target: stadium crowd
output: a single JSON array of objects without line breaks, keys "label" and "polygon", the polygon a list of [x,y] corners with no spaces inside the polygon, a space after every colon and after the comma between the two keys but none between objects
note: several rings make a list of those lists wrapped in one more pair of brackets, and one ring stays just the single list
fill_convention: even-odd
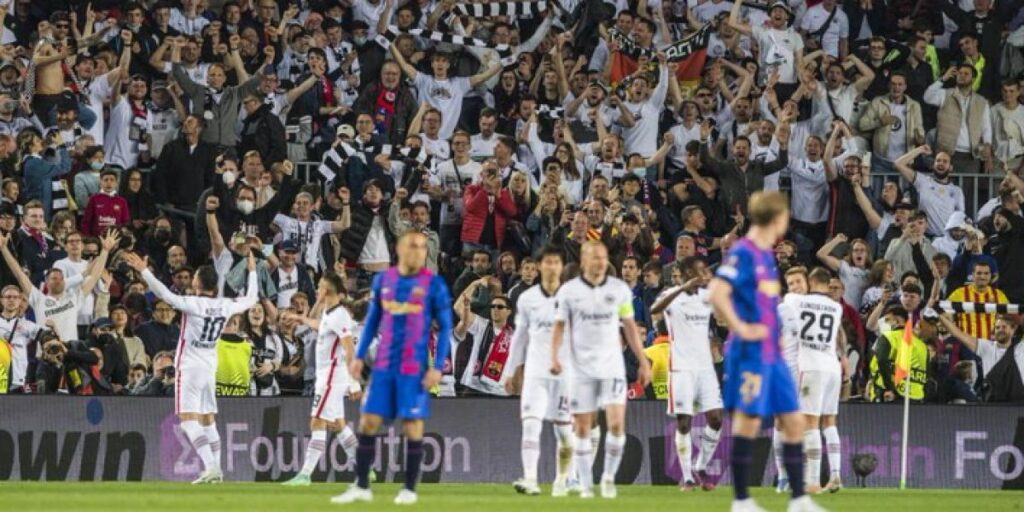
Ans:
[{"label": "stadium crowd", "polygon": [[[762,188],[788,191],[792,206],[792,231],[775,249],[782,272],[822,266],[832,271],[831,296],[842,303],[848,346],[843,399],[889,402],[904,392],[893,385],[893,353],[908,319],[914,327],[910,398],[930,402],[1024,401],[1024,348],[1018,316],[982,312],[938,311],[940,301],[1012,304],[1024,302],[1024,271],[1012,262],[1024,256],[1024,106],[1024,5],[1015,0],[837,0],[756,2],[639,0],[460,3],[450,0],[252,0],[110,1],[15,0],[0,3],[0,290],[0,392],[173,395],[178,312],[152,294],[123,255],[141,255],[173,292],[187,294],[197,266],[213,263],[227,297],[244,294],[246,254],[257,254],[260,302],[222,335],[218,392],[225,395],[309,395],[314,375],[315,333],[282,313],[310,314],[316,307],[316,278],[325,271],[344,275],[348,306],[357,319],[365,314],[370,278],[393,263],[395,236],[413,228],[429,236],[429,267],[447,277],[459,322],[440,396],[506,395],[516,298],[538,280],[536,257],[548,244],[561,248],[572,268],[585,241],[599,239],[609,247],[614,272],[633,288],[635,313],[656,372],[652,387],[631,389],[630,398],[665,398],[668,336],[663,321],[649,310],[662,290],[683,283],[684,267],[715,266],[744,230],[747,196]],[[726,332],[712,324],[719,365]],[[637,360],[624,350],[634,379]]]}]

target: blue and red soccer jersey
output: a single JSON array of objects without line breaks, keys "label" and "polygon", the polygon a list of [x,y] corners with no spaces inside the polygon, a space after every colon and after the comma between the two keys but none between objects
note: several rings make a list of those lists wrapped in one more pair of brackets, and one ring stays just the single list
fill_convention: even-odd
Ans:
[{"label": "blue and red soccer jersey", "polygon": [[782,358],[780,349],[781,321],[778,311],[781,295],[781,285],[773,251],[759,248],[750,239],[744,238],[736,243],[716,272],[716,277],[731,284],[733,306],[739,319],[747,323],[764,325],[768,330],[768,337],[762,340],[742,340],[732,333],[728,342],[723,399],[727,411],[738,410],[750,415],[764,417],[797,411],[799,407],[795,384],[788,368]]},{"label": "blue and red soccer jersey", "polygon": [[439,327],[437,347],[434,366],[441,371],[449,351],[452,331],[452,310],[450,293],[442,278],[425,268],[411,276],[402,276],[395,266],[375,277],[368,312],[356,352],[356,358],[365,359],[374,337],[379,339],[370,382],[365,395],[362,409],[364,413],[376,414],[386,419],[420,419],[429,417],[429,392],[423,388],[422,380],[429,367],[428,349],[432,323],[436,321]]}]

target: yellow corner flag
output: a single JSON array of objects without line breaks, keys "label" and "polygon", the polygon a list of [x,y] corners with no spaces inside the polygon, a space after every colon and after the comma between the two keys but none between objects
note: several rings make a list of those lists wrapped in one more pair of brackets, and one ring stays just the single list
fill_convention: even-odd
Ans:
[{"label": "yellow corner flag", "polygon": [[913,324],[909,314],[904,329],[901,345],[897,347],[897,352],[894,382],[898,384],[902,383],[908,376],[910,372],[911,358],[913,342]]}]

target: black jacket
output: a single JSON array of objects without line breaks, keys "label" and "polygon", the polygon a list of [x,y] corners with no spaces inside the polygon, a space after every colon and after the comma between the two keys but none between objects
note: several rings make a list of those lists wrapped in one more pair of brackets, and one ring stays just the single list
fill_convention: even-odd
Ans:
[{"label": "black jacket", "polygon": [[263,105],[253,114],[248,116],[243,123],[240,142],[238,146],[238,155],[243,155],[249,151],[255,150],[259,153],[266,168],[270,168],[273,163],[277,163],[287,159],[287,146],[285,130],[280,118],[272,113],[269,105]]},{"label": "black jacket", "polygon": [[200,140],[194,151],[190,151],[187,141],[182,137],[178,137],[163,148],[152,178],[152,189],[155,200],[159,203],[169,203],[179,209],[191,211],[205,189],[213,184],[215,161],[217,155],[216,148],[213,144]]},{"label": "black jacket", "polygon": [[[236,207],[233,190],[228,190],[221,179],[214,180],[213,192],[220,200],[221,206],[218,210],[218,224],[223,237],[226,243],[235,231],[242,230],[249,234],[254,234],[267,243],[273,236],[270,226],[274,217],[289,207],[303,184],[289,175],[282,174],[282,180],[279,188],[275,194],[266,204],[247,215],[241,213]],[[197,223],[203,223],[205,231],[205,216],[201,219],[197,218]]]},{"label": "black jacket", "polygon": [[173,322],[169,324],[165,325],[155,320],[151,320],[137,326],[134,330],[135,335],[139,337],[142,341],[147,355],[152,358],[158,353],[162,351],[173,351],[176,349],[180,332],[178,325]]},{"label": "black jacket", "polygon": [[373,220],[375,215],[381,218],[386,239],[389,247],[394,247],[395,240],[388,223],[389,203],[385,201],[381,202],[376,214],[370,209],[366,207],[360,202],[352,202],[351,219],[351,226],[342,233],[341,239],[340,258],[352,262],[357,262],[373,224]]},{"label": "black jacket", "polygon": [[[1024,219],[1004,209],[1000,209],[1009,221],[1011,227],[1008,231],[996,234],[992,239],[990,248],[992,255],[1001,269],[1014,269],[1016,264],[1024,260]],[[1024,273],[1004,270],[999,274],[999,287],[1004,291],[1011,302],[1016,303],[1024,299]]]},{"label": "black jacket", "polygon": [[[299,262],[295,262],[298,269],[297,276],[298,274],[297,291],[304,293],[311,299],[316,298],[316,290],[311,275],[311,270],[306,264]],[[270,272],[271,280],[280,293],[281,290],[279,281],[280,276],[276,269]]]},{"label": "black jacket", "polygon": [[[418,104],[410,88],[400,84],[396,91],[394,114],[390,127],[385,134],[387,143],[397,145],[404,145],[407,129],[418,108]],[[379,82],[375,82],[363,89],[353,106],[353,111],[357,114],[370,114],[376,121],[376,103],[383,87]]]}]

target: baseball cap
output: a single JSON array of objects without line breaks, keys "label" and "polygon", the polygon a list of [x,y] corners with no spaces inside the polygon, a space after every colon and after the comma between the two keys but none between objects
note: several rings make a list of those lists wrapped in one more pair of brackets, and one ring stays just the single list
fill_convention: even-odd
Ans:
[{"label": "baseball cap", "polygon": [[909,197],[905,197],[902,201],[898,202],[895,206],[895,209],[906,209],[913,210],[917,208]]},{"label": "baseball cap", "polygon": [[640,222],[639,218],[634,214],[630,213],[623,216],[622,221],[624,223],[639,224]]},{"label": "baseball cap", "polygon": [[299,251],[297,244],[293,240],[289,240],[281,243],[280,249],[285,252],[291,252],[295,253]]},{"label": "baseball cap", "polygon": [[355,131],[351,124],[343,124],[338,127],[336,133],[336,137],[340,137],[355,138]]},{"label": "baseball cap", "polygon": [[92,324],[92,328],[98,328],[111,327],[113,324],[109,317],[101,317],[94,320]]},{"label": "baseball cap", "polygon": [[154,80],[151,85],[151,89],[155,91],[155,90],[162,89],[167,89],[168,87],[168,82],[165,80]]}]

